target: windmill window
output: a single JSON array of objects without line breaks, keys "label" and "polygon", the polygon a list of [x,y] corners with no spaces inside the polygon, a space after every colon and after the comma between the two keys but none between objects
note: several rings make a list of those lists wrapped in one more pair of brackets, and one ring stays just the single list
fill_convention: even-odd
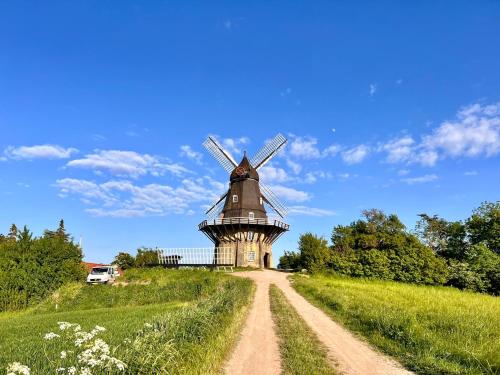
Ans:
[{"label": "windmill window", "polygon": [[254,220],[254,213],[253,212],[249,212],[249,218],[250,220]]},{"label": "windmill window", "polygon": [[254,237],[254,232],[250,231],[249,230],[248,235],[247,237],[249,241],[252,241]]},{"label": "windmill window", "polygon": [[255,251],[249,251],[247,254],[247,258],[248,262],[255,262]]},{"label": "windmill window", "polygon": [[264,198],[260,197],[260,202],[261,206],[263,203],[263,199]]},{"label": "windmill window", "polygon": [[238,195],[233,195],[232,198],[232,202],[234,203],[238,203]]}]

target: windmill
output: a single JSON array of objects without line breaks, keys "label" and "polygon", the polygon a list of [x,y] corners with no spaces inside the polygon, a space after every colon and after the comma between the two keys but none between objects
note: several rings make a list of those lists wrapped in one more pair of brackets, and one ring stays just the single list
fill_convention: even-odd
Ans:
[{"label": "windmill", "polygon": [[286,138],[279,133],[259,151],[250,161],[245,154],[238,165],[232,156],[219,144],[215,138],[209,136],[203,145],[219,163],[229,175],[230,182],[228,190],[206,211],[207,219],[199,224],[199,228],[215,245],[215,259],[223,258],[236,266],[270,268],[272,263],[272,245],[280,235],[289,229],[289,225],[279,220],[270,220],[265,209],[265,203],[282,219],[287,214],[287,210],[272,191],[259,180],[258,170],[268,163],[287,142]]}]

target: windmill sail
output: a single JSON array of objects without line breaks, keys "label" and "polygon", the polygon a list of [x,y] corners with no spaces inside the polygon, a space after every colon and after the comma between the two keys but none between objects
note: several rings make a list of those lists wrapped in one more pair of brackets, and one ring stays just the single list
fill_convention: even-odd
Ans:
[{"label": "windmill sail", "polygon": [[222,208],[224,204],[224,200],[226,197],[228,193],[227,191],[226,193],[221,196],[221,197],[204,213],[210,216],[211,216],[215,213],[216,216],[220,211]]},{"label": "windmill sail", "polygon": [[254,156],[250,162],[252,166],[256,169],[258,169],[265,165],[279,150],[280,148],[284,146],[287,140],[280,132],[268,143]]},{"label": "windmill sail", "polygon": [[231,173],[233,169],[237,166],[237,164],[229,153],[227,153],[217,141],[213,137],[209,136],[203,145],[207,150],[221,165],[226,171],[226,172]]},{"label": "windmill sail", "polygon": [[286,207],[267,186],[260,182],[260,189],[263,197],[268,204],[276,211],[278,215],[282,217],[282,218],[287,215],[288,211]]}]

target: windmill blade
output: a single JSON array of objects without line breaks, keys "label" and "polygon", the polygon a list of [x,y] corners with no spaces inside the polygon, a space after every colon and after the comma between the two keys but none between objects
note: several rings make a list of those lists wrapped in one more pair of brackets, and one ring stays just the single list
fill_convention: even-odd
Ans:
[{"label": "windmill blade", "polygon": [[223,200],[213,206],[207,214],[207,221],[211,222],[212,221],[216,220],[223,209],[225,201]]},{"label": "windmill blade", "polygon": [[218,207],[222,208],[223,204],[225,203],[224,200],[227,195],[229,192],[229,190],[219,198],[211,207],[211,208],[206,211],[205,214],[210,216],[212,215],[214,211],[218,213]]},{"label": "windmill blade", "polygon": [[207,150],[220,164],[226,171],[230,174],[237,165],[237,164],[229,153],[225,151],[222,147],[213,137],[209,136],[203,145]]},{"label": "windmill blade", "polygon": [[267,186],[259,182],[261,193],[264,199],[276,212],[279,216],[283,218],[288,214],[288,210],[286,207]]},{"label": "windmill blade", "polygon": [[250,162],[253,167],[257,170],[267,163],[279,150],[281,148],[286,144],[287,140],[281,133],[279,133],[268,143],[254,156]]}]

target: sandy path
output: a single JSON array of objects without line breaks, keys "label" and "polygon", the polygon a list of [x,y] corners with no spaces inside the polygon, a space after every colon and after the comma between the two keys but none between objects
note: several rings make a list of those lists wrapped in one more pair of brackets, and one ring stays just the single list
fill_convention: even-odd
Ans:
[{"label": "sandy path", "polygon": [[[270,340],[277,340],[276,334],[268,332],[274,329],[269,305],[268,290],[270,284],[274,283],[283,291],[289,301],[303,318],[327,348],[330,360],[342,374],[351,375],[377,375],[412,374],[412,372],[405,370],[395,361],[371,348],[368,344],[360,340],[334,321],[322,311],[308,302],[291,287],[286,274],[274,271],[255,271],[238,273],[239,276],[249,277],[257,283],[256,299],[252,308],[251,315],[246,322],[241,341],[233,355],[230,362],[234,365],[242,360],[258,367],[255,372],[247,371],[253,367],[227,367],[228,374],[272,374],[279,373],[279,355],[277,342],[271,344]],[[272,349],[271,361],[267,362],[263,356],[268,349]],[[261,333],[256,325],[260,325],[266,332]],[[243,346],[243,352],[238,351],[239,346]]]},{"label": "sandy path", "polygon": [[[281,373],[281,363],[278,342],[271,314],[269,295],[269,282],[265,279],[252,277],[256,283],[256,288],[254,300],[243,328],[240,339],[234,350],[230,359],[224,368],[227,375],[237,375],[241,374],[250,375],[272,375]],[[239,276],[250,276],[254,273],[259,274],[264,273],[258,271],[250,272],[238,273]]]}]

